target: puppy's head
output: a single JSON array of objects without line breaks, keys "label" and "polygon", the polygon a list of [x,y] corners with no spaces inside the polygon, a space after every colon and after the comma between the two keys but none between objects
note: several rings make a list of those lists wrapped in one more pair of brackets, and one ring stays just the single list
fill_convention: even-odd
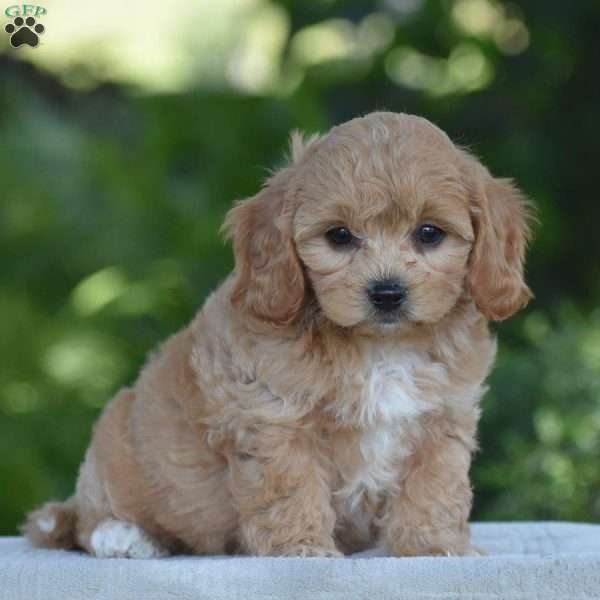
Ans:
[{"label": "puppy's head", "polygon": [[469,295],[487,318],[500,320],[510,316],[531,298],[523,279],[523,258],[527,239],[526,202],[509,181],[494,179],[476,159],[454,145],[444,133],[423,118],[390,113],[374,113],[334,128],[325,137],[314,137],[304,143],[298,135],[292,138],[292,164],[274,174],[259,194],[238,204],[228,215],[225,225],[234,241],[236,269],[232,301],[254,317],[281,326],[293,322],[311,298],[325,317],[339,326],[380,331],[438,322],[450,312],[460,298]]}]

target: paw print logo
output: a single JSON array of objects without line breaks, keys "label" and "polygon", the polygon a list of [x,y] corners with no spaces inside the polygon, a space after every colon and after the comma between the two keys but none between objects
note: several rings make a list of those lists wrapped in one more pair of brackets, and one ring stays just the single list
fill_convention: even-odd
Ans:
[{"label": "paw print logo", "polygon": [[10,40],[11,45],[15,48],[19,47],[25,44],[35,48],[39,43],[39,35],[43,34],[45,30],[44,26],[36,21],[32,16],[28,17],[24,20],[21,16],[17,16],[13,21],[5,26],[5,31],[11,35]]}]

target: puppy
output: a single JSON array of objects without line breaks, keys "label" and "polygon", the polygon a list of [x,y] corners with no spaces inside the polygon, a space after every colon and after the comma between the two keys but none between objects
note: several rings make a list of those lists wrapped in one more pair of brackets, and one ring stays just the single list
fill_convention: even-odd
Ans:
[{"label": "puppy", "polygon": [[442,131],[421,117],[382,112],[356,119],[306,140],[293,133],[290,163],[275,173],[256,196],[239,202],[227,215],[224,228],[233,241],[236,269],[210,297],[190,325],[166,341],[148,361],[135,384],[118,392],[99,418],[72,497],[64,503],[50,503],[30,515],[22,530],[33,543],[44,546],[82,549],[98,557],[154,557],[179,552],[200,554],[245,553],[256,555],[334,557],[380,543],[390,555],[471,555],[468,521],[472,496],[468,474],[485,380],[497,349],[487,321],[508,318],[532,297],[522,275],[527,233],[528,204],[508,179],[495,179],[475,158],[453,144]]}]

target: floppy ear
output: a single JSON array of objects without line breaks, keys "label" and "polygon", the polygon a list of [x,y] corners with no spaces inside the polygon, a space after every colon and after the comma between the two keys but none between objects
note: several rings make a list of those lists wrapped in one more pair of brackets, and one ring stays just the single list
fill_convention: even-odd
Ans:
[{"label": "floppy ear", "polygon": [[533,295],[524,280],[524,259],[526,247],[530,236],[528,222],[532,213],[530,205],[524,196],[509,179],[493,178],[484,166],[467,154],[466,172],[471,204],[470,208],[472,222],[475,233],[475,239],[470,258],[470,268],[467,278],[468,288],[478,308],[487,318],[498,321],[505,319],[527,304]]},{"label": "floppy ear", "polygon": [[233,304],[249,312],[254,318],[279,326],[285,326],[294,321],[302,306],[305,295],[305,282],[303,268],[296,252],[293,236],[293,219],[296,208],[291,182],[297,166],[304,162],[315,150],[320,140],[319,135],[314,135],[305,140],[300,132],[293,131],[290,138],[291,165],[281,169],[268,179],[260,192],[251,198],[239,202],[226,216],[223,229],[233,241],[235,260],[235,276],[231,298]]},{"label": "floppy ear", "polygon": [[233,304],[245,309],[254,317],[277,326],[286,326],[295,319],[304,301],[305,287],[304,273],[294,245],[292,227],[295,205],[290,184],[296,166],[306,159],[308,150],[313,149],[318,137],[314,136],[304,142],[300,133],[294,132],[291,137],[290,144],[293,165],[280,170],[267,181],[261,191],[253,197],[240,202],[227,214],[223,228],[233,241],[235,260],[235,277],[231,299]]},{"label": "floppy ear", "polygon": [[280,326],[291,323],[299,311],[304,298],[304,276],[301,264],[296,253],[292,237],[293,205],[286,197],[290,169],[284,169],[267,181],[264,189],[252,198],[239,202],[226,216],[224,226],[233,241],[235,260],[235,277],[231,300],[234,305],[244,308],[255,318]]}]

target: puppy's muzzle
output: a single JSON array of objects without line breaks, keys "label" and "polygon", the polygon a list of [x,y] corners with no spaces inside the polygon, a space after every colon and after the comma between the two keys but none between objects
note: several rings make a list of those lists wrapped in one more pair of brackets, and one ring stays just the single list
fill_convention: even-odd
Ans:
[{"label": "puppy's muzzle", "polygon": [[368,295],[371,302],[377,311],[383,313],[390,313],[399,309],[405,301],[407,293],[405,287],[395,282],[383,281],[385,282],[375,282],[368,287]]}]

